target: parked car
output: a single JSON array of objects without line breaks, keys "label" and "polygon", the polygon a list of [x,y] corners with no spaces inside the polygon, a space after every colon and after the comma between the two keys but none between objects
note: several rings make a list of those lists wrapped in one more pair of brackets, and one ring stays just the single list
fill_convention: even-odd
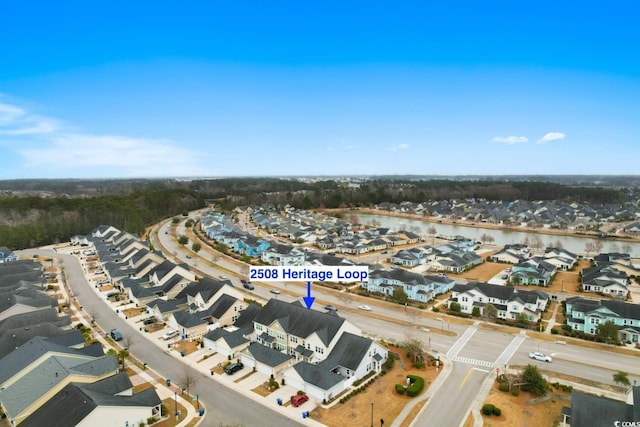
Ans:
[{"label": "parked car", "polygon": [[381,254],[388,254],[388,251],[386,250],[384,251],[382,251]]},{"label": "parked car", "polygon": [[296,395],[292,397],[291,401],[291,405],[295,407],[297,407],[308,401],[309,399],[308,395],[304,394],[299,394],[301,395]]},{"label": "parked car", "polygon": [[508,274],[503,274],[501,277],[502,280],[504,280],[508,279],[509,275],[508,277]]},{"label": "parked car", "polygon": [[121,333],[116,329],[112,329],[109,334],[111,338],[115,341],[121,341],[123,338]]},{"label": "parked car", "polygon": [[250,283],[245,283],[244,282],[243,287],[249,290],[253,290],[255,289],[254,285],[253,285]]},{"label": "parked car", "polygon": [[530,354],[529,352],[529,357],[536,360],[548,362],[552,362],[552,358],[549,356],[539,352],[531,352]]},{"label": "parked car", "polygon": [[237,362],[239,363],[233,363],[226,367],[225,372],[226,374],[231,375],[240,370],[244,367],[243,363]]},{"label": "parked car", "polygon": [[359,305],[357,308],[361,310],[367,311],[371,311],[372,310],[370,306],[366,305]]},{"label": "parked car", "polygon": [[276,288],[272,288],[270,291],[271,293],[276,294],[280,294],[280,291]]},{"label": "parked car", "polygon": [[186,257],[187,259],[191,259],[192,257],[192,256],[187,254]]},{"label": "parked car", "polygon": [[172,330],[167,332],[163,335],[163,340],[169,340],[179,335],[179,332],[176,330]]},{"label": "parked car", "polygon": [[155,317],[151,317],[144,319],[143,322],[144,325],[149,325],[155,323],[156,321]]}]

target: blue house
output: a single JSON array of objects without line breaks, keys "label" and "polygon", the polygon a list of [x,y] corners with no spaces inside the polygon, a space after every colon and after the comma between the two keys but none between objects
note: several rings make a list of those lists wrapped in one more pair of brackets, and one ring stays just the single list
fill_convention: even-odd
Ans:
[{"label": "blue house", "polygon": [[237,241],[234,246],[233,250],[237,253],[247,255],[251,257],[261,257],[262,253],[270,247],[270,245],[268,242],[253,236],[245,236],[245,237]]},{"label": "blue house", "polygon": [[12,252],[8,247],[0,247],[0,263],[10,262],[15,261],[18,259],[17,255]]}]

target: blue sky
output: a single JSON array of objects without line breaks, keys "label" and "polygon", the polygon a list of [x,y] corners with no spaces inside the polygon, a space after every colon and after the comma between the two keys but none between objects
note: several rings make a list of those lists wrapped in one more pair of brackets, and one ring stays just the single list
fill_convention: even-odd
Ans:
[{"label": "blue sky", "polygon": [[385,174],[638,174],[640,151],[640,31],[635,20],[640,10],[638,1],[598,2],[401,2],[215,2],[108,2],[101,6],[85,1],[46,2],[9,0],[0,3],[0,179],[85,177],[254,176]]}]

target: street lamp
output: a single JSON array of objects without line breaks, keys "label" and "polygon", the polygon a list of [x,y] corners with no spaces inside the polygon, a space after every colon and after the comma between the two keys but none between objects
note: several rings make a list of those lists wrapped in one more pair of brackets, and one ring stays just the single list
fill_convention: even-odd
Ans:
[{"label": "street lamp", "polygon": [[375,427],[373,425],[373,416],[374,404],[372,401],[371,406],[371,427]]},{"label": "street lamp", "polygon": [[177,421],[179,416],[178,415],[177,397],[177,391],[174,391],[174,395],[175,409],[175,413],[176,421]]}]

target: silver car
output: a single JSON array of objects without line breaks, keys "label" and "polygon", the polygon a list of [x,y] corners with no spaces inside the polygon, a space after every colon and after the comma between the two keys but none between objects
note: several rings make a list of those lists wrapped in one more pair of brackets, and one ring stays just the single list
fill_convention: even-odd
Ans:
[{"label": "silver car", "polygon": [[552,358],[549,356],[539,352],[533,352],[529,353],[529,358],[533,359],[546,362],[552,362]]}]

